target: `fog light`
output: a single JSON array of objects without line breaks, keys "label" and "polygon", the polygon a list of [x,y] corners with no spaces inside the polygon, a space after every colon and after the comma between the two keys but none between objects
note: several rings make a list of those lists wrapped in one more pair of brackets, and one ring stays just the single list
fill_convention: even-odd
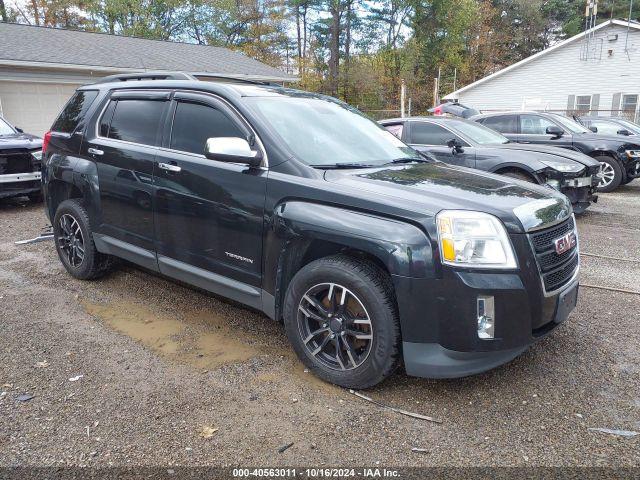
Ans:
[{"label": "fog light", "polygon": [[556,190],[560,190],[561,186],[561,185],[559,180],[558,180],[551,179],[547,180],[546,184]]},{"label": "fog light", "polygon": [[494,304],[494,296],[479,296],[477,299],[477,325],[478,337],[482,339],[490,339],[494,338],[495,321]]}]

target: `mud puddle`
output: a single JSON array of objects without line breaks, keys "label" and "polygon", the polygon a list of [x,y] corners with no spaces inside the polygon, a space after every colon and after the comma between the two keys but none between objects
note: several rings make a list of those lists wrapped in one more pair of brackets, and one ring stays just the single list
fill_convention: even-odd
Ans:
[{"label": "mud puddle", "polygon": [[[265,355],[277,356],[285,362],[287,372],[297,378],[304,384],[311,387],[338,393],[341,389],[323,381],[308,371],[287,345],[264,345],[252,332],[230,325],[229,321],[209,311],[195,311],[184,314],[181,319],[168,315],[155,312],[143,305],[131,302],[94,303],[85,300],[80,303],[88,314],[101,320],[115,330],[130,337],[161,355],[177,363],[185,363],[199,369],[211,370],[224,365],[245,362],[256,356]],[[275,385],[287,381],[287,375],[271,369],[258,375],[256,379],[261,383],[271,384]]]},{"label": "mud puddle", "polygon": [[213,328],[206,332],[192,331],[189,324],[173,317],[156,313],[142,305],[126,302],[99,304],[84,301],[80,302],[87,313],[102,320],[112,328],[130,337],[155,351],[176,361],[187,363],[199,368],[215,368],[222,365],[247,361],[253,357],[264,353],[261,348],[244,342],[230,331],[221,327]]}]

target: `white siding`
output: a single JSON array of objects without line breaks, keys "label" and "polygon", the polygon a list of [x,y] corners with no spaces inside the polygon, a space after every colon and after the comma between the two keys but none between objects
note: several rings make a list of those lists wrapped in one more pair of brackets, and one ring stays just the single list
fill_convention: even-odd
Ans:
[{"label": "white siding", "polygon": [[[522,108],[524,99],[539,98],[543,107],[527,107],[531,109],[567,110],[569,95],[600,95],[599,110],[611,110],[613,97],[616,93],[631,94],[640,94],[640,30],[631,28],[629,34],[628,47],[628,57],[625,49],[626,27],[614,24],[603,28],[595,33],[595,41],[597,46],[596,59],[581,60],[581,50],[583,46],[583,39],[577,39],[555,50],[456,95],[459,101],[482,111],[501,110],[517,110]],[[617,41],[608,41],[607,35],[618,34]]]}]

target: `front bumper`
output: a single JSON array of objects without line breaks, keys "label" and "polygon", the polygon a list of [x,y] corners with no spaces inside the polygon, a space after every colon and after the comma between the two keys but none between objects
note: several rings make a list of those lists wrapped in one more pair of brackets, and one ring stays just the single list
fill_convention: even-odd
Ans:
[{"label": "front bumper", "polygon": [[[579,280],[579,264],[569,279],[560,287],[548,292],[544,288],[539,268],[527,235],[510,235],[518,260],[519,270],[506,272],[461,270],[443,267],[438,278],[420,279],[392,276],[400,313],[404,363],[408,374],[428,378],[454,378],[480,373],[512,360],[534,343],[549,334],[565,320],[576,305]],[[495,327],[494,338],[482,339],[478,337],[477,300],[479,296],[494,296],[495,314]]]},{"label": "front bumper", "polygon": [[26,173],[8,174],[0,175],[0,198],[6,198],[27,195],[41,191],[41,172],[28,172]]},{"label": "front bumper", "polygon": [[582,213],[589,207],[591,203],[596,203],[598,199],[597,190],[597,186],[600,180],[597,170],[593,169],[579,175],[573,175],[559,172],[548,169],[542,176],[541,180],[547,184],[551,188],[558,189],[570,200],[574,212],[578,214]]}]

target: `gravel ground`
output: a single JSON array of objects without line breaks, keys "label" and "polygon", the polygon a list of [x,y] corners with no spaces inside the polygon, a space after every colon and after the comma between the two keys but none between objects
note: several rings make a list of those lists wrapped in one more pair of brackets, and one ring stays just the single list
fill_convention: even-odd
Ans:
[{"label": "gravel ground", "polygon": [[[126,265],[98,282],[80,282],[69,277],[58,260],[52,242],[15,247],[12,241],[34,237],[47,223],[42,206],[13,202],[0,205],[0,466],[128,465],[303,466],[535,466],[640,466],[640,436],[626,438],[589,430],[594,427],[640,431],[640,296],[582,287],[578,307],[565,324],[511,363],[481,375],[465,379],[438,381],[411,378],[400,372],[366,394],[379,401],[442,420],[441,425],[410,418],[380,408],[310,376],[292,354],[281,326],[264,316]],[[640,260],[640,180],[612,194],[601,195],[600,202],[578,220],[582,252]],[[582,283],[640,291],[640,264],[583,256]],[[22,393],[34,396],[29,402],[17,400]],[[294,442],[292,447],[279,454],[279,447]],[[427,449],[421,453],[412,453],[412,447]]]}]

